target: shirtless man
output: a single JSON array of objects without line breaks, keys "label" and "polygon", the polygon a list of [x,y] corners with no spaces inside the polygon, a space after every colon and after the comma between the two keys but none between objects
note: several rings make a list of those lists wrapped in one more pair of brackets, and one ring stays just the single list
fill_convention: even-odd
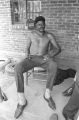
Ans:
[{"label": "shirtless man", "polygon": [[[56,42],[52,34],[46,31],[45,30],[45,18],[41,16],[40,16],[36,17],[36,18],[34,22],[34,27],[36,28],[32,31],[30,33],[27,37],[28,37],[26,52],[26,54],[25,58],[18,63],[15,67],[15,76],[17,89],[18,97],[18,102],[19,102],[17,106],[17,108],[15,112],[15,118],[18,118],[22,113],[24,109],[27,104],[27,101],[24,95],[24,82],[23,73],[26,72],[31,69],[35,67],[38,67],[39,66],[43,68],[48,71],[48,79],[46,85],[46,90],[44,94],[44,98],[48,103],[48,104],[52,109],[56,109],[55,103],[54,102],[51,96],[51,92],[53,87],[54,80],[56,75],[57,70],[57,66],[56,62],[53,61],[53,57],[60,53],[60,48],[58,44]],[[49,51],[48,50],[49,43],[51,43],[53,45],[53,49]]]}]

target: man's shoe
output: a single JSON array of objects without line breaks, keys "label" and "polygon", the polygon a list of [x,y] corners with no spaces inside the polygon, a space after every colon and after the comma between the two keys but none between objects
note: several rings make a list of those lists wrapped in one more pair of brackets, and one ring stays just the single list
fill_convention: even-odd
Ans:
[{"label": "man's shoe", "polygon": [[51,115],[49,119],[50,120],[58,120],[58,114],[55,113]]},{"label": "man's shoe", "polygon": [[71,96],[73,92],[75,86],[75,82],[71,85],[73,86],[71,86],[63,92],[63,95],[69,97],[67,96]]},{"label": "man's shoe", "polygon": [[63,95],[69,97],[67,96],[71,96],[73,92],[74,88],[74,84],[71,86],[63,92]]},{"label": "man's shoe", "polygon": [[54,110],[56,110],[56,106],[54,101],[53,100],[51,96],[49,99],[45,98],[45,95],[44,98],[48,103],[49,107]]},{"label": "man's shoe", "polygon": [[17,105],[17,109],[16,109],[14,117],[17,119],[23,112],[23,111],[27,104],[27,100],[25,105],[21,105],[19,104]]}]

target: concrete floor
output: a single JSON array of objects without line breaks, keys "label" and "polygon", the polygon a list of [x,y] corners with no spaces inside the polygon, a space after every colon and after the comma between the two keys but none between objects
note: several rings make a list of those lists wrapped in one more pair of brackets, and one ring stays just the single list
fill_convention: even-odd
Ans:
[{"label": "concrete floor", "polygon": [[[43,96],[45,89],[45,84],[47,83],[40,81],[42,80],[33,80],[32,78],[30,79],[29,80],[29,84],[27,87],[25,84],[25,95],[28,102],[28,104],[24,110],[24,111],[22,115],[18,120],[50,120],[51,115],[54,113],[58,113],[59,120],[65,120],[62,115],[62,110],[65,105],[69,99],[69,97],[63,97],[62,92],[67,88],[73,83],[73,79],[69,79],[65,80],[65,82],[60,85],[54,87],[52,92],[52,96],[56,104],[56,108],[58,108],[54,111],[51,109],[49,107],[47,103],[43,98]],[[5,102],[0,103],[0,120],[15,120],[14,115],[15,110],[18,102],[17,99],[16,85],[15,83],[14,76],[11,77],[9,76],[5,73],[6,74],[1,73],[0,76],[1,76],[0,79],[1,82],[0,83],[2,87],[2,88],[6,94],[8,98],[8,101],[3,101]],[[5,80],[6,81],[8,82],[7,87],[4,87],[7,85],[2,84],[5,82],[6,84]]]}]

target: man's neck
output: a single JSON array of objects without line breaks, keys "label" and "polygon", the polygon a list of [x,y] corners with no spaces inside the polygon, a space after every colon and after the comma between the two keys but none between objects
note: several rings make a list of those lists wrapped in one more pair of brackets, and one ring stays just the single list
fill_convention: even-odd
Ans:
[{"label": "man's neck", "polygon": [[35,31],[36,33],[40,35],[44,36],[45,32],[46,31],[41,31],[43,32],[36,30]]}]

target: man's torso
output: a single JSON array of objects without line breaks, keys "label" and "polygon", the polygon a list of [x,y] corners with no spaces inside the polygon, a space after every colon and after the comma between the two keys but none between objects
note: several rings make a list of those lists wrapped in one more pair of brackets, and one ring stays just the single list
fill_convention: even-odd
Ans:
[{"label": "man's torso", "polygon": [[33,31],[30,37],[31,37],[31,41],[30,54],[33,55],[45,55],[47,53],[48,49],[48,47],[50,39],[48,36],[48,35],[47,31],[44,35],[42,35],[38,33]]}]

